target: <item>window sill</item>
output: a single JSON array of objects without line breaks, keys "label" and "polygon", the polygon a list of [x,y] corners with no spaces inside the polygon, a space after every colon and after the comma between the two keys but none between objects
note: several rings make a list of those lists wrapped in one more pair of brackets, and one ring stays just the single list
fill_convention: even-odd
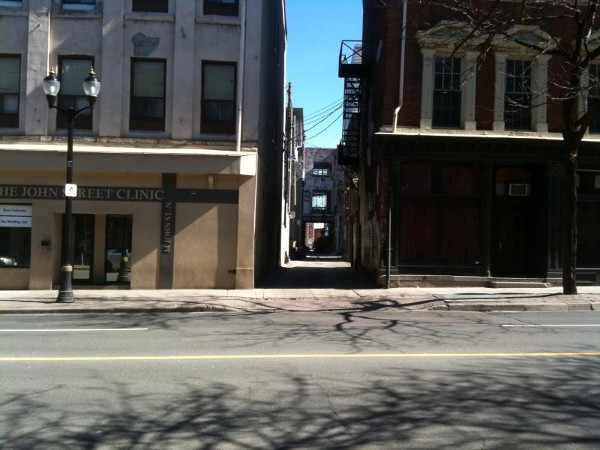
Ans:
[{"label": "window sill", "polygon": [[1,2],[0,3],[0,16],[26,17],[28,16],[28,12],[23,10],[22,5],[18,7],[13,6],[9,6]]},{"label": "window sill", "polygon": [[128,13],[123,16],[125,20],[147,21],[164,22],[175,22],[175,16],[167,13],[136,12],[134,13]]},{"label": "window sill", "polygon": [[95,10],[84,11],[86,10],[68,10],[64,9],[60,11],[52,14],[53,19],[54,18],[81,19],[101,19],[103,15]]},{"label": "window sill", "polygon": [[241,25],[239,18],[231,18],[219,16],[220,17],[207,16],[203,17],[196,17],[195,22],[199,24],[218,25],[227,25],[240,27]]}]

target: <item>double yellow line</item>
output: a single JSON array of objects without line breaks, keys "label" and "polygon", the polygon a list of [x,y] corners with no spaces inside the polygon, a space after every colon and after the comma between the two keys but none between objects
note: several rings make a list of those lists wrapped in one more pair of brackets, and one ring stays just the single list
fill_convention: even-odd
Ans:
[{"label": "double yellow line", "polygon": [[600,357],[600,351],[595,352],[503,352],[495,353],[491,352],[479,353],[387,353],[327,354],[261,354],[239,355],[196,355],[116,356],[89,356],[41,357],[0,357],[0,362],[82,362],[105,361],[167,361],[212,360],[251,360],[306,359],[415,359],[438,358],[552,358],[575,357]]}]

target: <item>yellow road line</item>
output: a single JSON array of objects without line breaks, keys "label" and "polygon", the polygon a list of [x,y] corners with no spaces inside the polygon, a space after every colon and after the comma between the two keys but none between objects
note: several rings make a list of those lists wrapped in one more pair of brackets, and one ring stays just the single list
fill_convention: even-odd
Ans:
[{"label": "yellow road line", "polygon": [[97,361],[159,361],[182,360],[241,360],[282,359],[398,359],[425,358],[509,358],[540,357],[600,357],[600,352],[524,352],[492,353],[374,353],[352,354],[270,354],[238,355],[177,355],[155,356],[100,356],[76,357],[0,357],[0,362],[74,362]]}]

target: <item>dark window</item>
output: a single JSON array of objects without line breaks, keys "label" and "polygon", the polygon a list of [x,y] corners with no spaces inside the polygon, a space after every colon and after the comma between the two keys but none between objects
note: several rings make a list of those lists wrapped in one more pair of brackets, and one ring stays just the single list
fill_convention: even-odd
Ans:
[{"label": "dark window", "polygon": [[505,125],[506,129],[529,130],[533,127],[531,118],[532,114],[531,75],[531,61],[521,60],[506,60],[506,67],[505,113]]},{"label": "dark window", "polygon": [[132,5],[132,11],[137,12],[155,12],[168,13],[168,0],[133,0]]},{"label": "dark window", "polygon": [[67,9],[88,9],[91,7],[89,6],[94,6],[96,2],[95,0],[63,0],[63,6]]},{"label": "dark window", "polygon": [[211,63],[203,62],[202,100],[202,115],[201,132],[206,133],[231,134],[235,134],[235,113],[236,91],[236,67],[235,63]]},{"label": "dark window", "polygon": [[600,64],[591,64],[589,71],[589,83],[588,106],[590,113],[590,118],[589,131],[593,133],[600,133]]},{"label": "dark window", "polygon": [[19,124],[20,79],[20,56],[14,55],[0,55],[0,85],[0,128],[18,128]]},{"label": "dark window", "polygon": [[330,163],[322,162],[315,162],[313,168],[313,175],[318,176],[327,176],[331,175],[331,165]]},{"label": "dark window", "polygon": [[[58,99],[58,107],[64,110],[72,108],[76,110],[89,106],[88,101],[83,89],[83,83],[94,63],[93,57],[63,57],[59,59],[59,77],[61,84]],[[80,114],[75,120],[73,126],[76,129],[92,129],[92,111],[89,108]],[[64,114],[57,113],[57,128],[64,129],[68,127],[67,119]]]},{"label": "dark window", "polygon": [[136,59],[132,59],[131,74],[130,130],[141,130],[164,131],[165,127],[165,77],[166,61],[162,60]]},{"label": "dark window", "polygon": [[433,103],[433,112],[432,127],[456,128],[460,127],[461,119],[461,62],[459,58],[435,57],[435,71]]},{"label": "dark window", "polygon": [[204,15],[209,15],[238,16],[238,0],[204,0]]},{"label": "dark window", "polygon": [[20,216],[14,217],[10,216],[11,212],[6,212],[10,207],[19,205],[2,205],[2,210],[3,214],[2,218],[4,223],[8,224],[8,226],[0,226],[0,268],[5,267],[30,267],[31,228],[25,226],[21,223],[14,226],[10,225],[12,218],[17,222],[24,217]]}]

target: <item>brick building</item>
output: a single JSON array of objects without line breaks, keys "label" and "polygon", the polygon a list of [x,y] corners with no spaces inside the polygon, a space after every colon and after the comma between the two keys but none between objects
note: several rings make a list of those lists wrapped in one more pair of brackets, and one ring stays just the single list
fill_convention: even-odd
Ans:
[{"label": "brick building", "polygon": [[[491,46],[470,34],[470,26],[443,8],[410,1],[377,2],[364,0],[363,41],[341,43],[339,75],[345,79],[345,113],[344,134],[339,149],[339,162],[352,168],[359,174],[360,206],[359,263],[383,284],[389,271],[391,285],[500,285],[506,281],[559,282],[562,266],[564,167],[562,127],[562,104],[549,98],[564,61],[550,54],[557,42],[554,37],[572,41],[574,31],[566,21],[556,20],[549,26],[524,22],[513,25],[505,35],[494,40]],[[600,152],[598,123],[593,121],[581,147],[578,177],[579,201],[579,245],[577,270],[579,282],[600,283]],[[546,49],[536,53],[522,43],[530,42]],[[516,13],[516,6],[507,1],[499,6]],[[591,64],[589,77],[595,76],[600,65]]]}]

